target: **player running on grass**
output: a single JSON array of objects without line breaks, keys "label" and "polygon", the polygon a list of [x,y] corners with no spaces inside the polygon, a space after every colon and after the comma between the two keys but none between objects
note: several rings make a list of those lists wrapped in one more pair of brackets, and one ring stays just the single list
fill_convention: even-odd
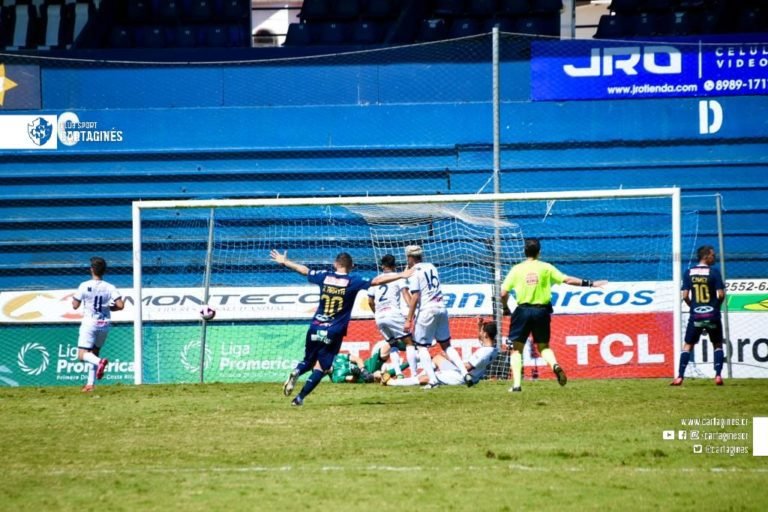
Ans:
[{"label": "player running on grass", "polygon": [[[376,325],[384,338],[393,347],[405,351],[408,365],[414,375],[416,370],[416,349],[410,332],[405,330],[405,322],[406,318],[402,310],[402,304],[410,304],[410,294],[405,280],[399,280],[390,283],[368,288],[368,303],[375,316]],[[381,266],[384,274],[396,272],[396,261],[394,255],[386,254],[381,259]],[[394,350],[391,354],[393,366],[400,378],[402,375],[399,352]]]},{"label": "player running on grass", "polygon": [[[488,368],[498,355],[498,349],[496,345],[497,328],[495,322],[485,322],[481,317],[478,321],[478,338],[482,346],[474,351],[469,360],[462,365],[475,384],[484,378]],[[435,374],[438,385],[464,385],[466,382],[460,369],[442,355],[438,355],[432,360],[436,368]],[[391,379],[388,374],[382,374],[382,384],[392,386],[412,386],[422,384],[428,384],[429,380],[428,376],[424,372],[418,376],[397,380]]]},{"label": "player running on grass", "polygon": [[502,284],[501,300],[505,314],[511,314],[508,306],[509,292],[514,290],[516,296],[517,306],[511,317],[509,338],[507,344],[511,346],[510,365],[513,376],[513,385],[508,391],[513,392],[521,392],[522,370],[522,351],[528,337],[531,333],[541,356],[553,370],[560,385],[564,386],[567,381],[566,374],[557,361],[554,352],[549,348],[551,316],[553,309],[551,303],[551,287],[555,284],[565,283],[576,286],[593,287],[603,287],[608,281],[592,281],[565,275],[552,265],[539,260],[541,247],[538,238],[525,239],[525,252],[526,260],[513,266]]},{"label": "player running on grass", "polygon": [[109,362],[107,358],[100,358],[99,353],[107,338],[111,323],[111,311],[118,311],[124,309],[124,300],[116,287],[103,279],[107,266],[106,261],[100,257],[91,257],[90,262],[90,269],[91,279],[83,282],[79,286],[72,299],[72,306],[76,311],[83,303],[83,317],[79,331],[78,346],[78,359],[89,365],[86,384],[82,389],[83,393],[93,391],[96,379],[101,380]]},{"label": "player running on grass", "polygon": [[690,308],[690,314],[684,338],[683,350],[680,355],[678,375],[670,385],[677,386],[682,385],[687,365],[690,360],[693,347],[698,343],[703,331],[707,332],[714,348],[715,385],[723,385],[723,380],[721,374],[724,362],[723,341],[723,327],[721,317],[721,305],[725,299],[725,286],[721,275],[718,269],[712,267],[716,258],[715,249],[709,245],[704,245],[697,250],[698,264],[690,268],[684,273],[681,291],[681,298]]},{"label": "player running on grass", "polygon": [[346,252],[339,253],[335,259],[332,271],[322,270],[311,270],[307,266],[288,260],[287,254],[272,250],[270,254],[271,259],[281,265],[307,277],[309,282],[320,286],[320,301],[306,334],[304,358],[290,374],[283,387],[284,395],[290,396],[296,384],[298,377],[307,372],[312,372],[299,393],[290,404],[294,406],[301,406],[307,397],[331,369],[333,361],[339,351],[349,323],[357,292],[361,290],[367,290],[369,286],[383,284],[409,277],[413,272],[409,270],[401,273],[382,274],[371,280],[350,273],[354,267],[352,257]]},{"label": "player running on grass", "polygon": [[454,347],[450,344],[451,338],[447,308],[443,299],[440,280],[438,270],[433,264],[422,261],[423,251],[421,247],[417,245],[406,246],[406,254],[408,262],[408,268],[413,270],[413,277],[409,279],[408,285],[411,296],[408,314],[406,319],[405,330],[410,332],[413,325],[413,341],[418,347],[418,353],[419,359],[429,379],[427,387],[431,387],[438,384],[432,364],[429,347],[434,340],[438,342],[448,358],[459,370],[464,381],[468,386],[472,386],[474,382],[468,373],[460,356]]}]

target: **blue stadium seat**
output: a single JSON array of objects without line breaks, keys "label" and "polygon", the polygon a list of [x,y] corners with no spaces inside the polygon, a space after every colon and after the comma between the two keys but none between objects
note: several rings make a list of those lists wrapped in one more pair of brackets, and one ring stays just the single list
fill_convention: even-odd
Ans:
[{"label": "blue stadium seat", "polygon": [[718,12],[706,11],[701,13],[697,24],[698,28],[697,32],[704,35],[711,34],[720,34],[730,32],[730,27],[729,20]]},{"label": "blue stadium seat", "polygon": [[134,33],[134,45],[138,48],[163,48],[167,46],[165,30],[164,26],[154,25],[146,25],[137,27]]},{"label": "blue stadium seat", "polygon": [[678,11],[662,14],[659,19],[660,25],[660,31],[665,35],[687,36],[697,32],[695,20],[695,13],[690,11]]},{"label": "blue stadium seat", "polygon": [[151,10],[151,6],[149,0],[134,0],[132,1],[127,1],[124,5],[125,10],[123,20],[124,21],[129,24],[135,24],[146,23],[150,20]]},{"label": "blue stadium seat", "polygon": [[215,7],[216,18],[222,21],[233,22],[239,20],[246,19],[250,20],[251,8],[249,0],[217,0]]},{"label": "blue stadium seat", "polygon": [[497,9],[497,0],[468,0],[466,7],[466,15],[474,17],[485,18],[492,17],[495,13]]},{"label": "blue stadium seat", "polygon": [[304,0],[298,16],[301,21],[320,21],[330,19],[331,15],[330,0]]},{"label": "blue stadium seat", "polygon": [[124,26],[113,26],[109,33],[107,44],[107,48],[133,48],[133,36],[130,30]]},{"label": "blue stadium seat", "polygon": [[384,35],[384,30],[380,23],[373,21],[362,20],[353,24],[352,29],[352,41],[357,44],[368,45],[382,43]]},{"label": "blue stadium seat", "polygon": [[313,39],[312,29],[310,25],[306,23],[291,23],[288,28],[284,45],[287,46],[305,46],[313,43]]},{"label": "blue stadium seat", "polygon": [[436,41],[443,39],[447,36],[447,27],[444,19],[436,18],[438,19],[426,19],[422,20],[417,37],[417,41],[424,42]]},{"label": "blue stadium seat", "polygon": [[173,46],[179,48],[189,48],[196,47],[198,44],[199,36],[195,26],[191,25],[178,25],[173,30]]},{"label": "blue stadium seat", "polygon": [[611,4],[608,7],[609,10],[615,13],[626,14],[634,14],[638,12],[641,8],[642,0],[612,0]]},{"label": "blue stadium seat", "polygon": [[613,15],[607,14],[600,17],[597,30],[593,38],[602,39],[617,39],[627,36],[625,18],[619,14]]},{"label": "blue stadium seat", "polygon": [[529,4],[529,0],[499,0],[499,12],[506,16],[519,16],[526,15],[529,11],[530,6]]},{"label": "blue stadium seat", "polygon": [[530,12],[535,13],[559,13],[563,9],[562,0],[530,0],[529,5]]},{"label": "blue stadium seat", "polygon": [[355,20],[360,16],[363,10],[362,0],[336,0],[332,2],[332,15],[335,20]]},{"label": "blue stadium seat", "polygon": [[467,37],[477,35],[483,32],[482,25],[478,19],[470,18],[459,18],[452,21],[449,32],[449,37],[454,38]]},{"label": "blue stadium seat", "polygon": [[547,36],[558,36],[560,32],[559,19],[559,15],[549,15],[547,16],[528,16],[517,18],[515,25],[515,32],[523,34]]},{"label": "blue stadium seat", "polygon": [[206,47],[217,48],[223,48],[231,46],[230,41],[230,36],[228,29],[225,25],[208,25],[203,30],[203,42]]},{"label": "blue stadium seat", "polygon": [[343,44],[351,42],[351,39],[349,35],[349,25],[342,22],[328,22],[318,24],[318,38],[317,42],[320,44],[330,45]]},{"label": "blue stadium seat", "polygon": [[768,27],[766,21],[768,17],[765,12],[760,8],[748,8],[742,10],[738,13],[736,30],[741,33],[752,33],[765,31]]},{"label": "blue stadium seat", "polygon": [[657,14],[642,12],[631,17],[631,27],[628,29],[633,36],[640,37],[651,37],[659,35],[659,28],[657,22]]},{"label": "blue stadium seat", "polygon": [[153,17],[160,22],[170,24],[176,24],[182,17],[183,9],[182,0],[154,0],[152,8]]},{"label": "blue stadium seat", "polygon": [[190,22],[210,22],[213,18],[213,8],[211,0],[185,0],[183,6],[183,20]]},{"label": "blue stadium seat", "polygon": [[515,31],[515,22],[514,18],[500,17],[488,18],[484,23],[484,32],[490,32],[493,30],[494,26],[498,26],[500,32],[506,32],[510,33]]},{"label": "blue stadium seat", "polygon": [[365,18],[372,19],[394,18],[398,15],[400,4],[399,0],[368,0],[366,8],[364,11]]},{"label": "blue stadium seat", "polygon": [[433,13],[435,17],[448,18],[457,17],[463,15],[465,9],[464,0],[434,0],[434,5],[432,13]]}]

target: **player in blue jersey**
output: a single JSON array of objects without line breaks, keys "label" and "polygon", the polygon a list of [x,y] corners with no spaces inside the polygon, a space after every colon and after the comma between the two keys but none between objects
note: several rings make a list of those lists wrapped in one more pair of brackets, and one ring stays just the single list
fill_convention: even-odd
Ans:
[{"label": "player in blue jersey", "polygon": [[357,293],[361,290],[367,290],[369,286],[383,284],[409,277],[413,271],[381,274],[372,280],[351,274],[353,267],[352,257],[346,252],[339,253],[335,259],[333,271],[321,270],[311,270],[307,266],[288,260],[287,254],[272,250],[270,255],[273,261],[306,276],[309,282],[320,286],[320,300],[306,335],[304,358],[290,374],[283,387],[284,395],[290,396],[299,377],[306,372],[313,371],[299,393],[290,403],[295,406],[302,406],[304,400],[331,369],[334,358],[338,354],[350,320]]},{"label": "player in blue jersey", "polygon": [[718,269],[712,267],[715,261],[716,256],[714,248],[709,245],[704,245],[697,250],[698,264],[684,272],[680,298],[690,307],[690,314],[685,334],[683,350],[680,356],[678,375],[670,385],[677,386],[682,385],[686,368],[690,360],[693,347],[697,344],[703,332],[707,332],[714,348],[715,385],[723,385],[723,380],[721,374],[724,362],[723,343],[723,329],[720,310],[725,297],[725,286],[721,275]]}]

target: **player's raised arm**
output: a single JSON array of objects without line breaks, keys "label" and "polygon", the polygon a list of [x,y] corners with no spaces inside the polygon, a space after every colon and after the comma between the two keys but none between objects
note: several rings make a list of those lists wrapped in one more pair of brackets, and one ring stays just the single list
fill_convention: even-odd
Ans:
[{"label": "player's raised arm", "polygon": [[281,254],[279,251],[273,249],[270,253],[271,259],[277,263],[285,267],[295,271],[303,275],[308,275],[310,269],[306,266],[292,261],[287,258],[287,251]]},{"label": "player's raised arm", "polygon": [[410,268],[398,273],[392,272],[386,272],[378,275],[371,281],[371,285],[375,286],[376,285],[384,284],[395,281],[401,279],[407,279],[413,274],[414,270],[413,268]]}]

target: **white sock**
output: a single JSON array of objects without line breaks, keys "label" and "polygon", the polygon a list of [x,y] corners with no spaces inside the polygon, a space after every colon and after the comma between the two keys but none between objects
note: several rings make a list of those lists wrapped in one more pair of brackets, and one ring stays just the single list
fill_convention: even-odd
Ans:
[{"label": "white sock", "polygon": [[95,381],[96,373],[96,366],[92,365],[88,367],[87,378],[87,385],[94,385]]},{"label": "white sock", "polygon": [[460,370],[462,377],[466,375],[467,371],[464,363],[461,357],[458,352],[453,346],[449,346],[448,348],[444,350],[450,361]]},{"label": "white sock", "polygon": [[387,382],[387,386],[415,386],[419,385],[419,377],[406,377],[408,378],[396,379],[391,379]]},{"label": "white sock", "polygon": [[419,346],[418,351],[420,362],[425,372],[428,377],[430,385],[437,383],[437,380],[433,366],[431,357],[429,353],[429,349],[423,346]]},{"label": "white sock", "polygon": [[411,376],[416,376],[417,372],[417,351],[415,346],[411,345],[406,345],[406,358],[411,372]]},{"label": "white sock", "polygon": [[392,350],[390,353],[390,361],[397,376],[402,376],[401,361],[398,350]]},{"label": "white sock", "polygon": [[96,355],[92,352],[86,351],[83,356],[83,361],[91,364],[97,366],[99,365],[101,359]]}]

